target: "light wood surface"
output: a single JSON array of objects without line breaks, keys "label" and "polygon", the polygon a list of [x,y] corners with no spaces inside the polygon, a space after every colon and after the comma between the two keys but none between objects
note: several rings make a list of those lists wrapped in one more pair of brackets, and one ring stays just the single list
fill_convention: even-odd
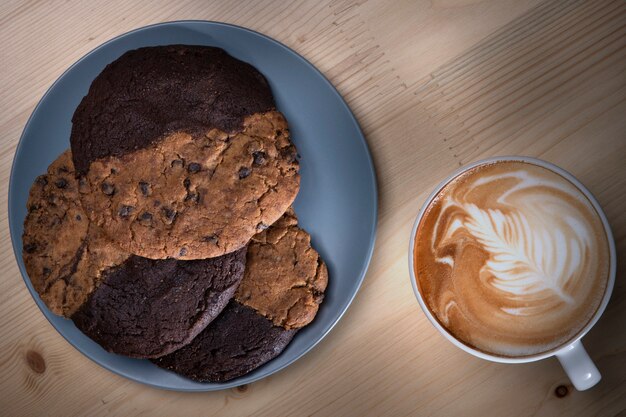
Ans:
[{"label": "light wood surface", "polygon": [[[454,0],[262,2],[152,1],[3,1],[0,6],[0,231],[0,416],[80,415],[235,416],[324,415],[347,416],[377,415],[479,416],[626,416],[626,297],[624,262],[626,254],[626,5],[623,1]],[[376,165],[380,190],[380,217],[376,250],[363,286],[344,318],[320,345],[288,369],[255,384],[221,392],[189,394],[156,390],[121,378],[96,365],[73,348],[49,324],[33,302],[18,271],[9,239],[6,206],[9,172],[17,141],[30,113],[47,88],[68,66],[99,44],[119,34],[147,24],[178,19],[202,19],[224,21],[252,28],[279,40],[306,57],[330,79],[350,104],[366,135]],[[521,153],[554,162],[577,176],[599,199],[613,228],[618,251],[618,272],[614,295],[603,317],[584,341],[604,378],[592,391],[575,392],[555,359],[520,365],[494,364],[469,356],[443,339],[420,311],[411,289],[407,267],[407,246],[413,218],[432,187],[460,165],[487,156]]]}]

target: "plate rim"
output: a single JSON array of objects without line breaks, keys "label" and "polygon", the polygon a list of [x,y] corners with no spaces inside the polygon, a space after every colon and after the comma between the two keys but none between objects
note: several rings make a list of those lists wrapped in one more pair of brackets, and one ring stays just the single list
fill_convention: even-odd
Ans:
[{"label": "plate rim", "polygon": [[[376,244],[378,220],[378,184],[376,171],[371,152],[364,134],[351,108],[336,88],[320,70],[296,51],[276,39],[252,29],[237,25],[218,21],[195,19],[185,19],[155,23],[130,30],[105,41],[89,51],[64,70],[46,90],[37,103],[30,114],[23,128],[14,153],[9,178],[7,197],[9,232],[17,267],[29,293],[47,321],[64,340],[77,351],[99,366],[130,381],[155,388],[171,391],[184,392],[200,392],[219,391],[253,383],[279,373],[306,355],[318,345],[332,330],[343,317],[360,290],[370,265]],[[97,53],[106,46],[120,39],[138,32],[158,27],[185,25],[194,24],[225,27],[246,32],[270,42],[291,53],[307,67],[319,76],[330,89],[333,94],[347,110],[351,122],[354,126],[361,140],[359,142],[364,149],[371,178],[371,189],[373,212],[373,221],[370,225],[369,247],[365,256],[363,265],[356,279],[356,288],[331,324],[301,353],[274,370],[263,375],[259,375],[249,380],[245,380],[245,375],[224,383],[213,383],[209,386],[200,386],[196,388],[181,388],[159,385],[146,380],[141,380],[119,370],[102,361],[98,360],[76,345],[53,323],[44,310],[45,306],[28,284],[29,278],[19,260],[21,254],[18,250],[18,240],[22,236],[16,236],[16,231],[11,220],[15,215],[12,211],[16,162],[21,157],[23,140],[31,124],[32,119],[42,104],[57,85],[72,69],[80,64],[90,56]]]}]

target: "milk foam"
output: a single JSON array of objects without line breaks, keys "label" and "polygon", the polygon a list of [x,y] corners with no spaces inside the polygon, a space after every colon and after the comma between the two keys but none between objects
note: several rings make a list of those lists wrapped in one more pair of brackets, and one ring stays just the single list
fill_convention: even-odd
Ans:
[{"label": "milk foam", "polygon": [[539,166],[523,162],[510,161],[481,166],[470,170],[448,183],[435,199],[420,222],[416,245],[416,274],[419,286],[430,309],[440,322],[458,338],[480,349],[500,355],[517,356],[538,353],[560,345],[582,328],[597,309],[605,289],[608,272],[608,246],[602,223],[590,202],[574,185],[559,175]]}]

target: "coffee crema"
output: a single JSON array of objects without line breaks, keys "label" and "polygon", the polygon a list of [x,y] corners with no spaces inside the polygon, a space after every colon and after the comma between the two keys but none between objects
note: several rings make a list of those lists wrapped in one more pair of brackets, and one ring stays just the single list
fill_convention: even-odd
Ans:
[{"label": "coffee crema", "polygon": [[497,356],[516,357],[538,354],[561,346],[576,336],[594,316],[600,305],[607,286],[610,260],[608,239],[600,217],[587,197],[571,181],[548,169],[528,162],[504,160],[485,164],[469,169],[447,183],[430,203],[421,218],[415,238],[414,269],[420,293],[436,320],[457,339],[471,347]]}]

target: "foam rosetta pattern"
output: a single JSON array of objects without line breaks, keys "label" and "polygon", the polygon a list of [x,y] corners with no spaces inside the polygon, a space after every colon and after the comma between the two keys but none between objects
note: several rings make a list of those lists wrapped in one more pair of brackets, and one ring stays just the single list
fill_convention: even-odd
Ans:
[{"label": "foam rosetta pattern", "polygon": [[569,181],[548,169],[530,163],[513,161],[481,165],[465,172],[448,183],[430,205],[420,223],[416,244],[416,270],[419,287],[432,313],[455,337],[476,348],[499,355],[514,356],[535,354],[557,347],[576,335],[595,313],[603,297],[608,273],[609,253],[607,239],[601,220],[587,197]]}]

